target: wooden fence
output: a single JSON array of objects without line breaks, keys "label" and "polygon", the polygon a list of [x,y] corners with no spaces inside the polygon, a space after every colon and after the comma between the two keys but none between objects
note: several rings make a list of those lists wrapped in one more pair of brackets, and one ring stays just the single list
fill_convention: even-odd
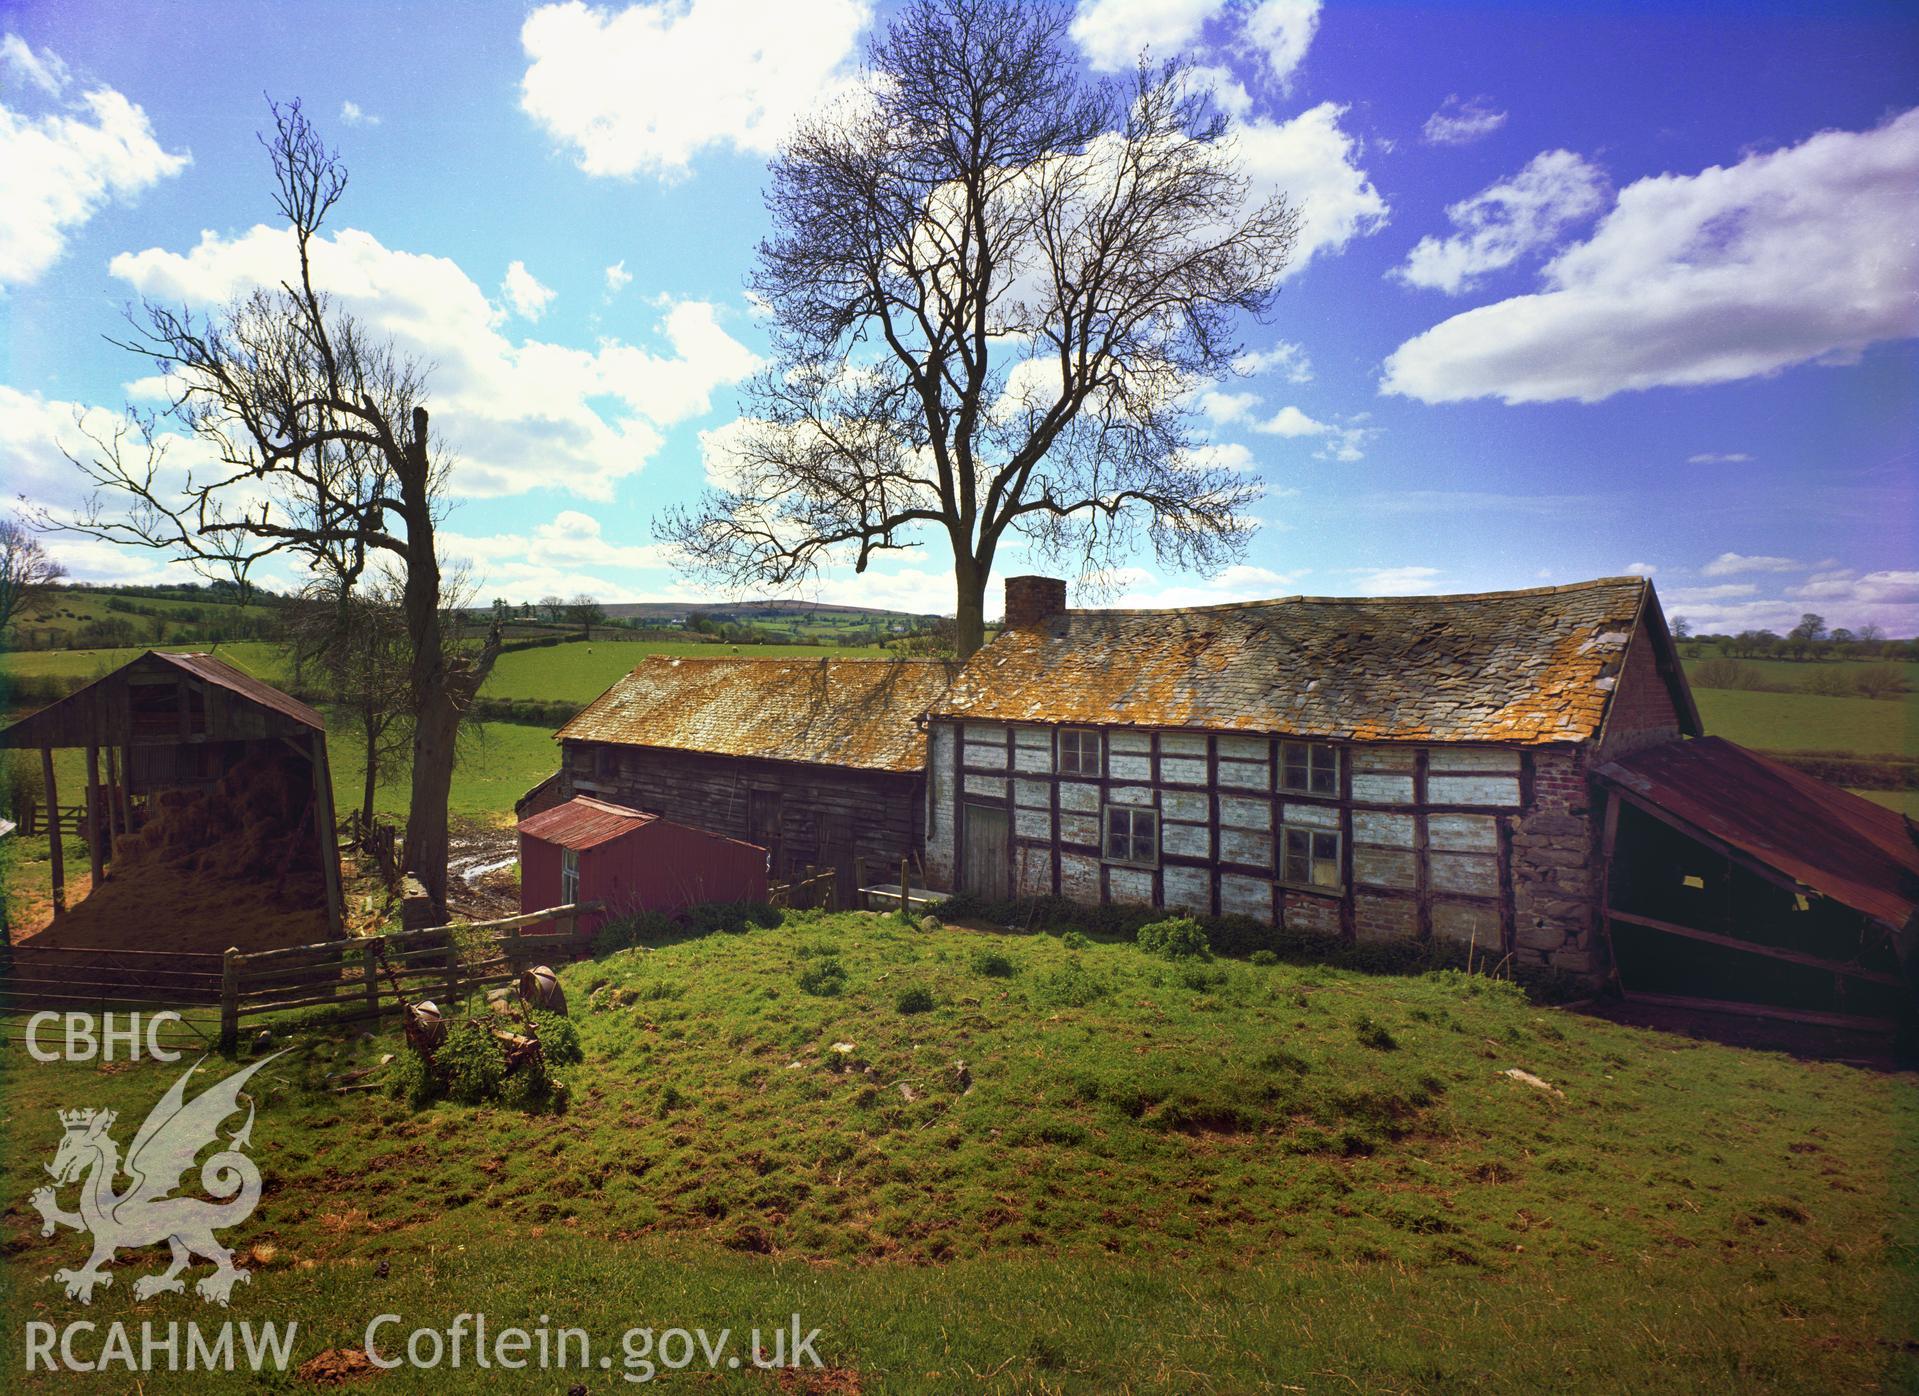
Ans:
[{"label": "wooden fence", "polygon": [[[105,948],[13,946],[0,946],[0,1041],[16,1046],[25,1041],[26,1018],[48,1011],[96,1014],[104,1028],[109,1014],[121,1028],[136,1014],[146,1018],[165,1009],[175,1014],[150,1038],[141,1039],[168,1049],[204,1050],[217,1039],[222,981],[221,955]],[[43,1029],[38,1037],[44,1045],[55,1034]]]},{"label": "wooden fence", "polygon": [[479,923],[459,923],[376,937],[356,938],[254,952],[227,951],[222,959],[218,1041],[230,1051],[244,1022],[287,1012],[311,1011],[333,1024],[363,1021],[398,1012],[400,992],[409,1000],[432,999],[446,1013],[475,992],[513,982],[522,970],[536,964],[579,958],[590,949],[590,938],[578,930],[578,917],[601,909],[598,903],[582,903]]}]

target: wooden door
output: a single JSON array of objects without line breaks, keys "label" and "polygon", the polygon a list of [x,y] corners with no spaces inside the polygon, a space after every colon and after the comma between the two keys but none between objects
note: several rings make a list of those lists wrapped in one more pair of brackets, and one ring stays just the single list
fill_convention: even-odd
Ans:
[{"label": "wooden door", "polygon": [[1010,897],[1008,858],[1009,826],[1008,812],[1003,808],[969,804],[963,806],[963,837],[961,890],[989,900],[1004,901]]},{"label": "wooden door", "polygon": [[776,878],[783,877],[786,871],[782,859],[781,837],[782,827],[782,793],[774,790],[754,789],[749,791],[748,804],[748,828],[747,841],[765,848],[768,853],[770,874]]}]

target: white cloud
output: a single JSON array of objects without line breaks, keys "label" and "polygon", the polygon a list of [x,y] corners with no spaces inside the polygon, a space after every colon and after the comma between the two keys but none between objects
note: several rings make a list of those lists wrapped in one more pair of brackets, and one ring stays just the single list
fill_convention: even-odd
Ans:
[{"label": "white cloud", "polygon": [[1450,94],[1425,123],[1422,131],[1423,139],[1429,144],[1450,146],[1467,144],[1481,139],[1502,127],[1509,117],[1506,112],[1493,109],[1488,98],[1481,96],[1463,100],[1456,94]]},{"label": "white cloud", "polygon": [[340,118],[348,126],[379,126],[383,120],[380,116],[366,111],[352,100],[344,100],[341,107]]},{"label": "white cloud", "polygon": [[1198,410],[1216,426],[1222,426],[1247,419],[1260,401],[1258,395],[1250,392],[1231,393],[1214,390],[1208,390],[1201,393],[1197,400]]},{"label": "white cloud", "polygon": [[1829,626],[1856,629],[1868,624],[1879,625],[1888,635],[1909,636],[1919,632],[1919,571],[1899,570],[1858,571],[1850,568],[1819,573],[1800,586],[1787,588],[1783,596],[1761,597],[1758,585],[1730,584],[1676,590],[1664,597],[1669,613],[1680,606],[1699,632],[1734,633],[1746,630],[1769,630],[1782,635],[1799,623],[1802,614],[1815,610]]},{"label": "white cloud", "polygon": [[581,169],[595,176],[685,176],[696,156],[714,146],[759,156],[774,151],[803,111],[847,83],[856,40],[871,18],[870,0],[787,0],[771,7],[756,0],[657,0],[613,12],[574,1],[535,8],[522,26],[521,41],[529,63],[521,83],[521,106],[553,139],[574,151]]},{"label": "white cloud", "polygon": [[1239,356],[1234,362],[1234,368],[1241,374],[1255,376],[1274,371],[1291,383],[1302,384],[1312,381],[1313,373],[1311,363],[1303,347],[1295,342],[1279,341],[1268,349],[1250,351]]},{"label": "white cloud", "polygon": [[1443,573],[1437,568],[1426,566],[1400,566],[1396,567],[1372,569],[1357,568],[1348,570],[1357,578],[1357,594],[1367,596],[1423,595],[1433,592],[1439,584]]},{"label": "white cloud", "polygon": [[[1284,84],[1302,63],[1315,35],[1321,8],[1320,0],[1259,0],[1250,4],[1233,4],[1226,0],[1086,0],[1078,9],[1069,30],[1091,67],[1101,72],[1130,72],[1144,49],[1157,61],[1164,61],[1183,53],[1197,60],[1234,51],[1255,55],[1266,78]],[[1208,25],[1215,26],[1217,42],[1206,42]]]},{"label": "white cloud", "polygon": [[1691,455],[1687,458],[1686,463],[1696,465],[1730,463],[1743,463],[1754,459],[1749,453],[1739,452],[1713,453],[1708,452]]},{"label": "white cloud", "polygon": [[1628,564],[1624,571],[1623,575],[1627,575],[1651,578],[1657,573],[1658,569],[1654,564],[1640,562]]},{"label": "white cloud", "polygon": [[1301,231],[1288,275],[1298,274],[1321,252],[1338,252],[1355,237],[1370,235],[1386,224],[1388,206],[1359,164],[1359,142],[1339,127],[1346,107],[1325,101],[1286,121],[1250,120],[1237,124],[1232,132],[1254,196],[1262,198],[1273,189],[1282,190],[1303,212]]},{"label": "white cloud", "polygon": [[554,290],[538,281],[528,270],[523,261],[515,260],[510,264],[499,291],[516,313],[527,320],[537,322],[556,295]]},{"label": "white cloud", "polygon": [[1743,555],[1727,550],[1701,568],[1703,575],[1714,577],[1739,575],[1757,572],[1793,572],[1806,570],[1806,564],[1790,558],[1764,555]]},{"label": "white cloud", "polygon": [[[618,480],[637,471],[662,442],[660,429],[709,410],[712,391],[742,379],[758,365],[755,355],[723,330],[712,305],[694,300],[673,303],[656,326],[670,352],[661,353],[607,338],[591,351],[528,339],[516,343],[502,334],[498,313],[480,288],[450,259],[387,249],[368,233],[347,228],[314,246],[315,280],[339,305],[433,368],[428,388],[435,424],[457,455],[454,490],[464,496],[510,495],[537,488],[563,488],[588,498],[610,499]],[[142,295],[202,306],[217,305],[254,286],[275,284],[291,272],[292,244],[286,231],[259,226],[230,239],[209,233],[186,255],[155,248],[114,258],[110,270]],[[609,400],[613,410],[595,410],[599,400]]]},{"label": "white cloud", "polygon": [[1719,585],[1674,588],[1664,593],[1663,599],[1668,607],[1679,605],[1697,606],[1709,603],[1752,597],[1758,595],[1759,587],[1751,583],[1724,583]]},{"label": "white cloud", "polygon": [[[191,162],[189,154],[168,152],[160,145],[145,112],[114,89],[99,86],[54,111],[35,116],[0,102],[0,247],[0,290],[33,282],[61,256],[69,235],[111,201],[128,202],[159,180],[175,176]],[[0,69],[46,97],[59,98],[69,80],[65,67],[53,53],[35,52],[11,33],[0,46]]]},{"label": "white cloud", "polygon": [[1919,603],[1919,570],[1879,570],[1860,575],[1849,569],[1815,575],[1804,585],[1789,590],[1789,595],[1805,600],[1854,603],[1859,605],[1912,604]]},{"label": "white cloud", "polygon": [[1335,429],[1331,425],[1312,418],[1296,406],[1288,405],[1268,420],[1257,425],[1255,429],[1263,433],[1292,438],[1323,435]]},{"label": "white cloud", "polygon": [[1324,445],[1314,454],[1318,459],[1350,463],[1364,458],[1364,446],[1380,429],[1362,425],[1367,419],[1366,413],[1353,416],[1343,425],[1317,420],[1294,405],[1288,405],[1265,421],[1253,425],[1256,431],[1289,439],[1324,438]]},{"label": "white cloud", "polygon": [[601,520],[577,510],[563,510],[528,534],[467,535],[443,530],[436,536],[446,556],[468,562],[473,580],[482,600],[497,595],[515,601],[536,600],[543,596],[589,594],[603,601],[645,599],[630,577],[623,579],[617,573],[666,568],[671,559],[655,544],[617,544],[605,538]]},{"label": "white cloud", "polygon": [[1194,581],[1170,582],[1142,568],[1119,568],[1092,580],[1102,601],[1110,594],[1113,605],[1133,608],[1172,609],[1274,599],[1300,591],[1299,574],[1290,574],[1251,564],[1236,564],[1225,567],[1215,576]]},{"label": "white cloud", "polygon": [[634,276],[626,270],[624,259],[603,269],[607,296],[616,295],[632,282]]},{"label": "white cloud", "polygon": [[1446,215],[1459,232],[1449,238],[1425,237],[1413,248],[1405,263],[1390,273],[1407,284],[1457,294],[1471,289],[1486,273],[1509,266],[1531,251],[1551,246],[1571,227],[1595,215],[1603,204],[1608,183],[1603,171],[1577,154],[1563,149],[1540,153],[1514,177],[1493,184],[1472,197],[1449,206]]},{"label": "white cloud", "polygon": [[1512,403],[1574,399],[1593,403],[1620,392],[1662,386],[1709,384],[1767,375],[1804,362],[1851,363],[1869,344],[1919,335],[1919,239],[1919,108],[1866,132],[1826,131],[1796,145],[1690,175],[1660,175],[1628,185],[1590,239],[1559,254],[1544,272],[1545,289],[1464,312],[1402,344],[1386,361],[1382,390],[1436,403],[1493,396]]}]

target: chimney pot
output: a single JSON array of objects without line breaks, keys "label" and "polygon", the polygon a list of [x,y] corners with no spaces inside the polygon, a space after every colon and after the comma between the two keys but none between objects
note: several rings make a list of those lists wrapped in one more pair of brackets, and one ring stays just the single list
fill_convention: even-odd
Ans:
[{"label": "chimney pot", "polygon": [[1008,577],[1005,582],[1004,625],[1009,629],[1039,627],[1066,610],[1066,584],[1063,579],[1034,575]]}]

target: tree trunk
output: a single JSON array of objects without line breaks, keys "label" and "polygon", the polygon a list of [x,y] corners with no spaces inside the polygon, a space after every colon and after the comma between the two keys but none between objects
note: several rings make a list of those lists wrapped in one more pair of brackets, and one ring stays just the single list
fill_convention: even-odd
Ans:
[{"label": "tree trunk", "polygon": [[987,569],[970,556],[956,550],[955,565],[956,595],[955,644],[956,658],[962,663],[970,658],[984,643],[984,625],[983,614]]},{"label": "tree trunk", "polygon": [[362,830],[371,832],[378,779],[378,744],[380,733],[377,717],[372,708],[368,707],[362,710],[363,730],[366,754],[361,819]]}]

